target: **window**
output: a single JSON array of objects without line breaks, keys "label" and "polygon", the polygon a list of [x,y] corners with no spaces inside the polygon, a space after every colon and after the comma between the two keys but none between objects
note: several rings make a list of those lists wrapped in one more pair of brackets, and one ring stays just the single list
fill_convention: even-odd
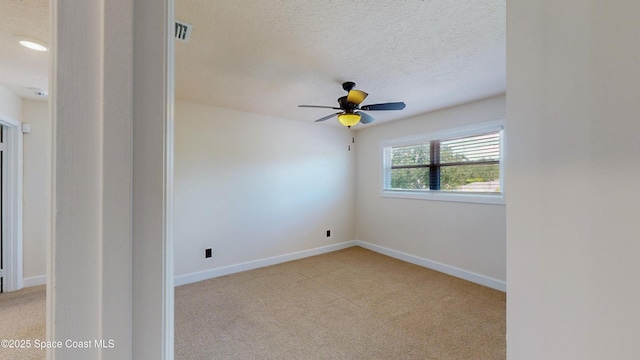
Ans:
[{"label": "window", "polygon": [[491,123],[483,125],[425,134],[408,138],[390,140],[382,143],[383,157],[383,196],[431,199],[436,200],[474,202],[503,204],[502,161],[502,151],[503,135],[502,124]]}]

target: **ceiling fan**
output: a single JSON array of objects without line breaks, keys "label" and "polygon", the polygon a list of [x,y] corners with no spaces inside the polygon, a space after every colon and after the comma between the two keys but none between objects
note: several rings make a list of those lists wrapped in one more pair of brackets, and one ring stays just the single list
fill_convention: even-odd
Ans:
[{"label": "ceiling fan", "polygon": [[356,83],[352,82],[344,82],[342,85],[343,89],[349,93],[337,99],[339,107],[311,105],[299,105],[299,107],[314,108],[328,108],[342,111],[315,120],[315,122],[319,122],[327,120],[337,115],[338,120],[341,124],[350,128],[358,123],[367,124],[375,120],[372,116],[362,111],[398,110],[405,109],[405,102],[395,102],[374,104],[359,106],[368,95],[365,91],[353,89]]}]

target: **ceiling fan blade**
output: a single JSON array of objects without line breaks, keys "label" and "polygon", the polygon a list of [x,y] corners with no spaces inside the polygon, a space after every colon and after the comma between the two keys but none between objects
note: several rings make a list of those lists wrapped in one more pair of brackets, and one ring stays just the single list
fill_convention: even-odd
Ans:
[{"label": "ceiling fan blade", "polygon": [[347,102],[358,105],[362,103],[368,95],[367,93],[359,90],[350,90],[348,93],[347,98]]},{"label": "ceiling fan blade", "polygon": [[400,110],[404,109],[406,105],[405,104],[404,102],[393,102],[391,103],[385,103],[366,105],[361,107],[360,109],[363,110],[371,111],[384,110]]},{"label": "ceiling fan blade", "polygon": [[355,113],[361,116],[360,122],[363,124],[367,124],[372,122],[376,119],[371,116],[363,112],[359,111],[358,111]]},{"label": "ceiling fan blade", "polygon": [[338,107],[329,106],[326,106],[310,105],[298,105],[298,107],[309,108],[326,108],[340,110],[342,109]]},{"label": "ceiling fan blade", "polygon": [[315,122],[319,122],[327,120],[339,114],[341,114],[341,112],[333,114],[331,114],[316,120],[315,121]]}]

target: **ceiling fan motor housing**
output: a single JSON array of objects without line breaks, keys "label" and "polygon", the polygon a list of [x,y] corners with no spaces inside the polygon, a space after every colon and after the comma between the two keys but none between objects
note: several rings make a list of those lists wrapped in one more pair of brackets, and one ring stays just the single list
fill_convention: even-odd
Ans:
[{"label": "ceiling fan motor housing", "polygon": [[353,82],[344,82],[342,85],[343,89],[348,92],[354,88],[355,87],[355,83]]},{"label": "ceiling fan motor housing", "polygon": [[352,112],[356,109],[358,105],[357,104],[349,103],[347,100],[347,96],[343,96],[337,99],[338,102],[340,107],[341,108],[347,112]]}]

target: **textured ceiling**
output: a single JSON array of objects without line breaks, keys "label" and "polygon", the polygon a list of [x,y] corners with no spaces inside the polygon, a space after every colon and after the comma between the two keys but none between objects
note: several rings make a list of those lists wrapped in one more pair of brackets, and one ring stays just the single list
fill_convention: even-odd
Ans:
[{"label": "textured ceiling", "polygon": [[[175,42],[176,97],[180,99],[309,122],[332,112],[328,109],[300,109],[298,104],[337,105],[336,99],[346,94],[341,87],[343,81],[355,81],[358,89],[370,93],[364,104],[403,100],[408,105],[404,111],[370,112],[379,123],[504,93],[506,77],[506,0],[260,0],[248,1],[226,0],[176,0],[176,18],[194,26],[189,43]],[[35,97],[29,88],[47,88],[48,54],[29,50],[18,45],[16,36],[23,35],[48,41],[48,0],[2,0],[0,15],[0,83],[23,97]],[[338,124],[334,119],[323,124]]]},{"label": "textured ceiling", "polygon": [[31,88],[48,89],[48,52],[39,52],[25,48],[18,43],[18,37],[25,36],[47,43],[49,36],[49,0],[0,0],[0,84],[11,90],[22,97],[39,99]]},{"label": "textured ceiling", "polygon": [[[341,87],[343,81],[355,81],[358,89],[370,93],[364,104],[392,101],[404,101],[407,105],[406,110],[395,112],[370,112],[381,123],[506,92],[506,0],[323,0],[278,0],[248,1],[226,0],[176,0],[176,18],[194,26],[190,43],[175,42],[176,98],[310,122],[331,113],[331,109],[299,109],[297,104],[337,105],[337,98],[346,94]],[[324,122],[338,124],[334,119]]]}]

